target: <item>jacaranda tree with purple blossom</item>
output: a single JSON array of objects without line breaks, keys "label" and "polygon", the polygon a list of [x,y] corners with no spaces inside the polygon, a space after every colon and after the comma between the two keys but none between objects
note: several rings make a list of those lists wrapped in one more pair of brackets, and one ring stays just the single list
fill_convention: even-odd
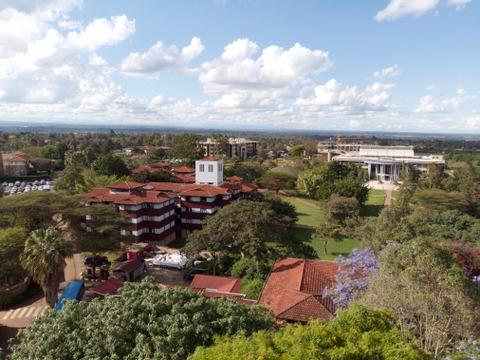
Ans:
[{"label": "jacaranda tree with purple blossom", "polygon": [[362,249],[354,249],[349,257],[340,256],[337,261],[340,265],[336,275],[336,282],[334,287],[330,289],[326,289],[326,293],[332,296],[337,310],[343,309],[347,307],[349,303],[368,288],[370,281],[372,275],[378,271],[378,265],[377,258],[373,251],[368,248]]}]

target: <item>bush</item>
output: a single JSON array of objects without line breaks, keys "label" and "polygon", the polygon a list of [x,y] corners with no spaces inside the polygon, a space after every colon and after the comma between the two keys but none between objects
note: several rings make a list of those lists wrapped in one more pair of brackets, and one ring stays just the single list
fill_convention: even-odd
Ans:
[{"label": "bush", "polygon": [[261,278],[253,278],[253,279],[245,281],[244,280],[243,287],[243,292],[246,296],[247,298],[256,300],[258,299],[263,288],[264,282]]}]

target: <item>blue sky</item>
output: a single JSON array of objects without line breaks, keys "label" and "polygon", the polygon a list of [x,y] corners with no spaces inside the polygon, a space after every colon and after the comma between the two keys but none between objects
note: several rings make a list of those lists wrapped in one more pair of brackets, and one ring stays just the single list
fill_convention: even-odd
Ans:
[{"label": "blue sky", "polygon": [[480,104],[479,100],[480,58],[480,6],[478,0],[387,0],[383,1],[197,0],[186,1],[66,0],[6,0],[0,2],[0,120],[16,120],[134,125],[145,124],[229,128],[276,128],[458,132],[478,133],[480,129]]}]

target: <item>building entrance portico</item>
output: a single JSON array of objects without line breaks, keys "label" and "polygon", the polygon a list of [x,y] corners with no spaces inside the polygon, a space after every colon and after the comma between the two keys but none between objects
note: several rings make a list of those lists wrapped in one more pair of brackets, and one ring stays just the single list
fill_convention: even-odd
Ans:
[{"label": "building entrance portico", "polygon": [[369,180],[373,180],[372,179],[384,182],[394,182],[400,180],[400,170],[401,162],[392,160],[367,160],[365,162],[368,168],[368,174]]}]

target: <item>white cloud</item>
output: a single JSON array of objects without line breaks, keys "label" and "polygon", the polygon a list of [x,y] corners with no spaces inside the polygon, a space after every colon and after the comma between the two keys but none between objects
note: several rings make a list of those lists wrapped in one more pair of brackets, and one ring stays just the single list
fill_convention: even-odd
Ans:
[{"label": "white cloud", "polygon": [[130,75],[150,75],[171,67],[177,67],[186,64],[202,53],[204,49],[204,47],[200,39],[194,36],[191,40],[190,44],[179,50],[176,45],[166,46],[163,42],[159,41],[146,52],[142,54],[137,52],[131,53],[124,59],[119,69],[124,73]]},{"label": "white cloud", "polygon": [[[441,0],[391,0],[387,6],[387,7],[377,13],[375,17],[376,21],[391,21],[409,15],[420,16],[435,9],[441,2]],[[446,4],[454,7],[458,10],[466,6],[472,0],[445,0]]]},{"label": "white cloud", "polygon": [[264,49],[258,57],[253,57],[261,50],[256,43],[246,39],[239,39],[226,46],[220,58],[203,63],[199,70],[199,79],[208,93],[222,93],[229,90],[247,89],[252,91],[261,90],[286,88],[299,83],[310,75],[314,75],[326,70],[332,66],[328,53],[321,50],[310,50],[297,43],[291,48],[286,50],[276,45],[272,45]]},{"label": "white cloud", "polygon": [[237,108],[254,109],[259,108],[263,109],[268,108],[277,109],[282,107],[281,103],[285,98],[294,97],[296,88],[306,81],[331,67],[332,63],[327,52],[320,50],[312,50],[297,43],[288,49],[273,45],[267,47],[262,50],[256,43],[248,39],[238,39],[226,45],[221,56],[210,61],[204,62],[196,71],[205,92],[210,95],[221,96],[214,103],[214,107],[232,109]]},{"label": "white cloud", "polygon": [[468,128],[479,130],[480,130],[480,115],[476,114],[478,115],[473,115],[467,118],[466,123]]},{"label": "white cloud", "polygon": [[385,84],[377,82],[371,84],[361,90],[356,86],[344,86],[335,79],[331,79],[324,84],[321,84],[315,87],[312,94],[308,95],[304,95],[296,100],[296,105],[308,111],[319,111],[327,113],[354,114],[384,111],[394,107],[391,103],[391,89],[396,85],[392,84]]},{"label": "white cloud", "polygon": [[374,72],[374,77],[381,78],[389,78],[398,76],[400,74],[400,70],[398,65],[395,64],[395,65],[388,67],[382,69]]},{"label": "white cloud", "polygon": [[468,4],[473,0],[447,0],[447,3],[450,5],[455,7],[457,9],[455,10],[460,10],[464,8],[467,4]]},{"label": "white cloud", "polygon": [[463,104],[476,97],[471,95],[463,88],[458,88],[455,96],[449,98],[439,99],[431,95],[426,95],[421,98],[415,112],[422,113],[447,113],[459,109]]},{"label": "white cloud", "polygon": [[89,65],[96,66],[103,66],[107,64],[107,62],[104,58],[100,56],[95,53],[94,53],[89,56]]}]

